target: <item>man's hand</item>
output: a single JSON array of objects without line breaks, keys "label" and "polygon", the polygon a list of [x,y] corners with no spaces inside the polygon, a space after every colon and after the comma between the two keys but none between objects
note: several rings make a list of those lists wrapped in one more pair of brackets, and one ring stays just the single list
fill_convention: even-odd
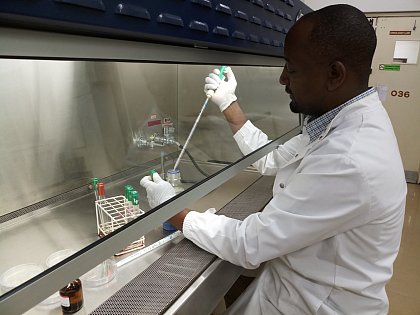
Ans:
[{"label": "man's hand", "polygon": [[204,91],[207,96],[211,96],[211,101],[219,106],[220,111],[223,112],[227,108],[235,101],[237,100],[235,93],[237,82],[233,73],[230,67],[226,67],[225,72],[227,82],[219,78],[220,73],[220,69],[214,69],[205,79]]},{"label": "man's hand", "polygon": [[140,184],[142,186],[146,189],[148,202],[151,208],[153,208],[176,195],[175,191],[171,184],[162,179],[156,172],[153,175],[153,181],[151,176],[146,176],[141,179]]}]

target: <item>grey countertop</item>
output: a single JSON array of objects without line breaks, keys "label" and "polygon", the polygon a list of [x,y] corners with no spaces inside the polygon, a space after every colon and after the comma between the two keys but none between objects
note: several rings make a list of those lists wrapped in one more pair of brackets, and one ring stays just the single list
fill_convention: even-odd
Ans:
[{"label": "grey countertop", "polygon": [[[16,265],[26,263],[36,263],[44,265],[47,257],[53,252],[68,248],[79,250],[97,240],[96,219],[93,195],[88,195],[53,208],[38,210],[9,222],[2,224],[0,234],[0,251],[2,255],[0,263],[0,274],[6,270]],[[99,287],[84,287],[84,307],[76,314],[88,314],[149,266],[182,239],[182,235],[159,247],[154,249],[122,266],[118,267],[116,277],[108,283]],[[192,209],[199,211],[204,211],[211,207],[220,209],[257,179],[260,175],[251,171],[244,171],[193,204]],[[39,304],[24,314],[61,314],[61,309],[59,304],[50,305],[48,306]],[[145,236],[146,247],[168,235],[161,227],[159,225]],[[146,211],[150,210],[143,190],[139,187],[137,177],[133,183],[140,193],[140,208]],[[122,182],[109,186],[108,195],[117,194],[127,182]],[[116,258],[117,261],[131,255],[127,254]]]}]

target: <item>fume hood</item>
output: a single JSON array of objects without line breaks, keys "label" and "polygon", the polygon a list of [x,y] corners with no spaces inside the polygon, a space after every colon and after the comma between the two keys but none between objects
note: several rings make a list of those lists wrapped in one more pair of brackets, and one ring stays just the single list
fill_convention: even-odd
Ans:
[{"label": "fume hood", "polygon": [[[0,147],[0,248],[2,255],[0,274],[17,265],[32,264],[42,265],[43,271],[0,297],[0,312],[6,314],[60,314],[60,308],[44,302],[68,282],[83,275],[110,258],[118,265],[114,278],[99,287],[84,287],[84,313],[102,314],[117,301],[142,314],[146,314],[144,302],[155,302],[149,314],[191,313],[192,302],[205,299],[194,311],[207,313],[229,288],[243,270],[195,247],[179,234],[172,235],[162,229],[162,223],[186,206],[200,212],[212,208],[241,219],[251,211],[259,211],[270,198],[271,178],[263,178],[249,165],[300,132],[300,118],[289,111],[289,97],[278,83],[284,62],[282,58],[285,35],[296,20],[311,10],[299,1],[212,1],[208,0],[174,1],[57,0],[23,1],[2,1],[0,5],[0,69],[2,113],[0,117],[1,142]],[[274,140],[266,146],[243,157],[233,139],[228,125],[216,106],[207,106],[180,164],[182,192],[162,205],[151,210],[139,181],[153,169],[163,176],[174,164],[205,99],[203,90],[204,78],[219,65],[231,65],[238,82],[237,97],[247,117]],[[139,207],[144,213],[134,217],[121,227],[106,235],[98,235],[98,215],[92,178],[97,178],[105,185],[106,197],[122,196],[126,185],[132,185],[139,193]],[[47,256],[64,249],[73,249],[74,253],[51,267],[46,265]],[[145,246],[122,255],[114,255],[143,236]],[[131,285],[138,294],[146,294],[141,301],[126,294]],[[249,209],[241,209],[242,202],[249,204]],[[217,283],[218,290],[207,291]]]}]

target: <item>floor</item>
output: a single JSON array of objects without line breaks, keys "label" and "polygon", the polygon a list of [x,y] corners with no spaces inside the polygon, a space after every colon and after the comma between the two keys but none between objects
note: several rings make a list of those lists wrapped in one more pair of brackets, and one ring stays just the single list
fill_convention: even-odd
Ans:
[{"label": "floor", "polygon": [[394,274],[391,280],[387,286],[387,292],[390,303],[390,308],[389,315],[420,315],[420,274],[419,270],[420,264],[420,185],[408,184],[408,189],[404,227],[403,232],[401,245],[399,254],[394,265]]}]

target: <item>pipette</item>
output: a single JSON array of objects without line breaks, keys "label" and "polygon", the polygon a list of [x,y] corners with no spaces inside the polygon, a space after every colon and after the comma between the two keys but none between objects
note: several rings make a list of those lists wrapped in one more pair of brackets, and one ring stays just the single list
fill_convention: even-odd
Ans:
[{"label": "pipette", "polygon": [[[206,107],[209,100],[212,96],[214,94],[206,94],[206,99],[196,120],[191,130],[176,162],[174,168],[174,170],[176,170],[179,164],[181,158],[184,153],[189,142],[192,136],[201,117]],[[220,73],[219,74],[219,78],[222,79],[224,78],[224,73],[226,66],[221,66],[219,69]]]}]

